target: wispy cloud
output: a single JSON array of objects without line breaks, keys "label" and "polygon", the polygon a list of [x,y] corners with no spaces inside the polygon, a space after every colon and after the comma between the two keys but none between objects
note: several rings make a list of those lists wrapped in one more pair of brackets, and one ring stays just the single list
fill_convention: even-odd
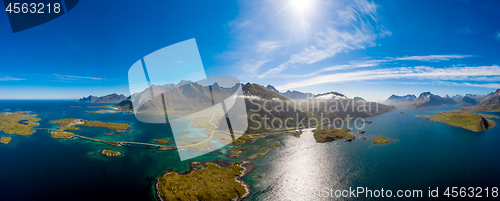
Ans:
[{"label": "wispy cloud", "polygon": [[66,81],[100,81],[106,79],[104,78],[92,77],[78,76],[66,75],[56,74],[52,74],[57,78]]},{"label": "wispy cloud", "polygon": [[321,69],[308,74],[299,76],[300,77],[309,77],[325,72],[337,71],[342,70],[350,70],[358,68],[374,67],[379,65],[379,63],[388,61],[390,60],[362,60],[360,61],[351,61],[350,64],[340,65],[336,65],[324,68]]},{"label": "wispy cloud", "polygon": [[263,65],[273,60],[258,60],[256,61],[247,61],[247,63],[242,66],[245,71],[252,74],[258,71],[262,66]]},{"label": "wispy cloud", "polygon": [[262,41],[258,43],[257,47],[259,52],[268,53],[277,50],[284,46],[278,41]]},{"label": "wispy cloud", "polygon": [[472,57],[472,55],[430,55],[426,56],[410,56],[395,58],[392,59],[395,60],[410,60],[423,61],[430,62],[445,61],[453,59],[460,59],[470,57]]},{"label": "wispy cloud", "polygon": [[[293,1],[277,1],[258,0],[254,1],[242,1],[240,6],[243,10],[234,21],[229,23],[234,38],[227,51],[218,56],[226,62],[234,62],[227,66],[236,67],[247,73],[249,72],[246,66],[254,66],[256,70],[244,76],[262,79],[279,73],[288,68],[300,68],[335,56],[341,53],[376,46],[375,40],[391,34],[380,23],[381,19],[377,11],[380,7],[372,1],[366,0],[340,1],[327,1],[323,0],[307,1],[308,5],[298,8]],[[272,65],[256,65],[273,59]]]},{"label": "wispy cloud", "polygon": [[500,32],[496,34],[496,38],[500,40]]},{"label": "wispy cloud", "polygon": [[489,88],[498,89],[500,88],[500,84],[498,83],[487,83],[483,84],[477,83],[459,82],[441,82],[438,84],[443,84],[455,86],[467,86],[474,87]]},{"label": "wispy cloud", "polygon": [[378,38],[384,37],[392,33],[384,29],[383,26],[380,26],[376,23],[380,20],[377,11],[378,6],[373,2],[361,0],[351,2],[335,8],[337,21],[334,21],[332,26],[328,26],[323,30],[316,32],[313,36],[312,43],[298,53],[292,55],[289,60],[275,67],[270,69],[257,77],[261,79],[281,72],[291,66],[300,65],[309,65],[335,56],[340,53],[352,51],[353,50],[376,46],[375,41]]},{"label": "wispy cloud", "polygon": [[372,80],[399,79],[404,78],[408,79],[413,78],[413,79],[442,80],[456,80],[465,81],[482,77],[500,77],[500,67],[496,65],[492,66],[468,67],[458,67],[438,68],[422,66],[414,67],[409,67],[387,68],[373,70],[359,71],[344,73],[339,73],[317,76],[312,78],[297,82],[285,84],[277,87],[278,90],[283,90],[328,83],[333,83],[357,81]]},{"label": "wispy cloud", "polygon": [[0,77],[0,81],[18,81],[27,80],[22,78],[17,78],[10,76],[3,76],[5,77]]}]

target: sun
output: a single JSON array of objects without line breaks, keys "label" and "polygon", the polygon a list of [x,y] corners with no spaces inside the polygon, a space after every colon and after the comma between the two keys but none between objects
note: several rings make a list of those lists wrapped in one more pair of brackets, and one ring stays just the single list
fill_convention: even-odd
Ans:
[{"label": "sun", "polygon": [[310,9],[312,2],[311,0],[292,0],[291,5],[295,10],[302,13],[306,10]]}]

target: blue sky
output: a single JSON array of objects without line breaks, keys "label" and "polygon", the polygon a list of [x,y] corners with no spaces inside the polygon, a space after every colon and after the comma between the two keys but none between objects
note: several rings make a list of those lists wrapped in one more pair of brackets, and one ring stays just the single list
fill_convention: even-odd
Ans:
[{"label": "blue sky", "polygon": [[294,90],[317,93],[337,91],[350,97],[359,96],[369,100],[384,100],[392,94],[419,94],[427,90],[440,95],[468,94],[486,94],[500,88],[500,31],[500,1],[460,1],[454,0],[432,1],[331,1],[307,0],[259,1],[233,1],[160,1],[135,3],[126,1],[102,2],[95,6],[92,1],[81,1],[73,10],[54,20],[34,28],[12,34],[6,13],[0,13],[0,53],[2,60],[0,75],[0,99],[74,99],[90,95],[104,95],[115,92],[128,95],[128,70],[136,61],[154,51],[179,42],[195,38],[205,70],[208,75],[223,75],[234,76],[242,81],[275,86],[279,91]]}]

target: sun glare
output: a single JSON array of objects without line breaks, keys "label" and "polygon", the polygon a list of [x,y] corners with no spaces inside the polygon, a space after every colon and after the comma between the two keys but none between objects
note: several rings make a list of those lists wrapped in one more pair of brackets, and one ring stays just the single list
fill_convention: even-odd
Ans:
[{"label": "sun glare", "polygon": [[303,12],[303,11],[308,9],[309,8],[311,4],[311,0],[292,0],[291,5],[292,3],[293,8],[297,11]]}]

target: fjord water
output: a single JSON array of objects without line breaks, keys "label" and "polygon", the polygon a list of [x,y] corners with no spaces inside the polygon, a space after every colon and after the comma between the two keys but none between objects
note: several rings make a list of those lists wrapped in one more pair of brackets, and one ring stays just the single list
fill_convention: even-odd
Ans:
[{"label": "fjord water", "polygon": [[[383,188],[393,190],[420,189],[426,194],[428,187],[439,187],[442,192],[446,186],[474,186],[491,187],[500,185],[500,174],[496,172],[500,167],[498,156],[500,152],[500,127],[495,127],[487,131],[478,133],[415,117],[419,115],[430,115],[442,111],[457,109],[459,106],[444,106],[424,109],[395,111],[365,119],[374,122],[365,126],[366,133],[351,142],[342,142],[316,143],[311,132],[306,132],[299,138],[286,134],[268,137],[257,141],[253,145],[264,145],[267,138],[279,139],[284,146],[270,152],[265,156],[252,161],[256,168],[242,179],[251,185],[253,192],[249,200],[311,200],[311,198],[293,197],[293,193],[302,190],[314,190],[324,187],[336,189],[347,189],[351,187],[367,187],[374,190]],[[120,148],[81,139],[74,140],[52,139],[46,130],[38,129],[36,133],[28,136],[8,135],[14,138],[9,145],[0,145],[0,200],[154,200],[153,187],[155,178],[168,169],[184,172],[189,169],[189,161],[214,161],[218,159],[229,159],[223,155],[227,149],[194,158],[188,161],[180,161],[176,151],[158,151],[144,147]],[[78,134],[104,140],[150,142],[156,138],[172,138],[172,133],[166,124],[147,124],[137,121],[132,114],[99,114],[85,113],[85,110],[98,110],[86,106],[109,105],[103,104],[80,103],[72,101],[0,101],[0,110],[22,111],[29,110],[39,115],[41,119],[39,128],[56,128],[48,121],[66,118],[78,118],[108,122],[128,123],[136,130],[118,135],[106,135],[110,130],[102,128],[83,128]],[[361,137],[383,136],[397,141],[389,144],[377,145],[370,140],[362,141]],[[99,155],[98,151],[105,148],[121,151],[124,155],[114,158],[109,158]],[[191,132],[187,121],[185,133]],[[493,120],[500,125],[500,120]],[[7,136],[2,131],[0,136]]]}]

